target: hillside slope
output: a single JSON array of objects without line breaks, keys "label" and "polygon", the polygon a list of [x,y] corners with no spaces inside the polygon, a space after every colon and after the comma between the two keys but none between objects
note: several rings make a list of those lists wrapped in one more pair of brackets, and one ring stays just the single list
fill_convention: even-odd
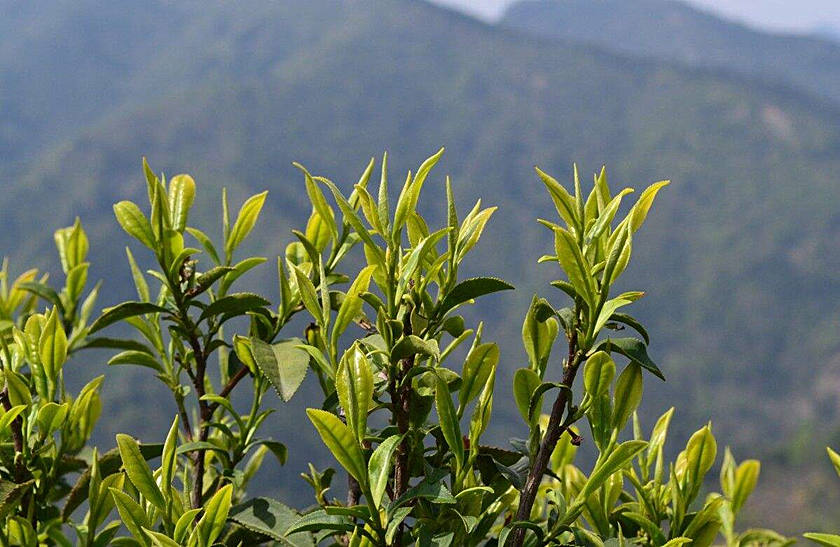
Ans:
[{"label": "hillside slope", "polygon": [[840,44],[826,38],[772,34],[727,21],[676,0],[636,0],[629,2],[622,0],[522,0],[510,5],[502,18],[502,25],[544,36],[593,45],[621,53],[651,58],[677,61],[695,66],[725,69],[772,81],[787,82],[801,89],[825,98],[840,102]]},{"label": "hillside slope", "polygon": [[[637,313],[651,326],[653,352],[669,379],[665,385],[648,382],[651,414],[678,399],[677,436],[712,418],[721,441],[733,444],[737,458],[757,456],[788,463],[799,454],[814,469],[822,470],[822,442],[839,440],[840,408],[830,387],[840,378],[839,307],[835,296],[840,288],[840,216],[834,206],[840,196],[835,174],[840,171],[840,110],[788,88],[710,70],[693,70],[669,63],[635,60],[586,46],[560,44],[479,23],[453,12],[411,0],[244,2],[152,2],[147,16],[134,18],[135,9],[95,11],[100,4],[87,0],[60,15],[53,64],[82,55],[95,67],[109,57],[114,42],[81,46],[71,38],[84,33],[89,9],[101,15],[103,28],[124,28],[146,48],[117,72],[117,83],[90,78],[76,129],[51,141],[31,144],[32,158],[5,180],[0,248],[16,261],[53,265],[49,231],[80,215],[88,228],[96,261],[91,274],[106,280],[105,306],[130,295],[123,247],[129,240],[117,232],[110,205],[120,199],[142,200],[145,191],[138,163],[144,154],[158,171],[194,173],[200,187],[196,223],[213,231],[221,186],[228,186],[237,205],[249,193],[269,188],[270,194],[259,230],[246,246],[274,257],[289,239],[289,230],[308,214],[299,177],[289,163],[294,159],[348,187],[371,155],[389,149],[394,174],[412,168],[442,144],[447,156],[428,184],[427,209],[434,216],[444,174],[452,174],[463,209],[478,197],[501,206],[470,268],[510,279],[520,290],[486,305],[492,318],[484,332],[504,346],[499,402],[506,401],[511,373],[523,360],[518,335],[525,306],[535,290],[559,299],[544,283],[557,272],[534,261],[552,245],[550,235],[533,220],[555,214],[531,168],[535,163],[566,181],[575,160],[586,174],[607,162],[612,180],[640,189],[653,180],[673,179],[637,241],[627,288],[649,290]],[[128,404],[116,406],[101,436],[107,444],[116,428],[159,437],[171,409],[159,404],[154,420]],[[110,401],[157,398],[156,390],[136,392],[133,372],[111,370]],[[280,440],[294,427],[298,446],[316,442],[313,434],[300,441],[301,400],[274,415]],[[497,405],[496,440],[523,434],[513,405]],[[297,471],[313,451],[293,449],[284,484],[298,486]],[[252,279],[255,290],[273,296],[276,284],[270,267]],[[50,65],[16,59],[33,81],[48,77]],[[797,503],[806,504],[827,491],[799,483]],[[79,368],[80,377],[102,372],[103,365],[93,358]],[[43,89],[45,96],[60,105],[62,88]],[[38,27],[37,18],[24,16],[15,29]],[[791,451],[792,438],[815,444]],[[788,529],[802,524],[790,507]]]}]

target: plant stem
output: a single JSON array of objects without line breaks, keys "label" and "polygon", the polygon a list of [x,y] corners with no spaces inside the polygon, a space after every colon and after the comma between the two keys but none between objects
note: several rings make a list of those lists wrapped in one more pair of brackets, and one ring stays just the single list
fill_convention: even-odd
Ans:
[{"label": "plant stem", "polygon": [[[403,380],[414,365],[415,355],[400,360],[391,381],[389,389],[392,406],[392,423],[395,423],[402,438],[398,447],[394,469],[394,486],[393,499],[397,499],[407,491],[410,476],[409,467],[409,440],[407,436],[410,425],[409,415],[411,407],[411,398],[412,388],[410,383],[405,384]],[[411,312],[409,308],[404,317],[403,335],[408,336],[412,334],[411,320]],[[394,545],[402,545],[403,525],[401,524],[394,541]]]},{"label": "plant stem", "polygon": [[[17,455],[23,453],[22,417],[18,416],[11,422],[11,431],[16,455],[15,458],[15,482],[19,483],[23,482],[26,474],[25,468],[21,460]],[[0,393],[0,402],[6,412],[12,407],[7,388],[4,388]]]},{"label": "plant stem", "polygon": [[[250,370],[246,366],[242,366],[223,388],[218,395],[225,398],[229,395],[239,382],[249,374]],[[211,406],[214,411],[218,404],[215,404]]]},{"label": "plant stem", "polygon": [[[562,435],[568,426],[563,424],[563,417],[568,401],[570,390],[564,389],[559,392],[553,406],[546,432],[541,443],[535,460],[520,494],[520,499],[515,521],[529,521],[539,486],[546,471],[553,451]],[[574,333],[569,341],[569,357],[564,371],[562,383],[570,388],[573,383],[578,369],[582,361],[582,355],[577,346],[577,337]],[[522,547],[527,529],[520,527],[513,531],[510,544],[514,547]]]},{"label": "plant stem", "polygon": [[[199,442],[206,442],[209,435],[208,423],[213,414],[208,403],[201,399],[205,394],[206,357],[196,334],[191,332],[188,341],[193,351],[196,366],[195,374],[192,378],[199,406]],[[194,462],[193,485],[191,499],[192,508],[202,508],[203,481],[205,465],[204,460],[204,450],[198,449],[192,453]]]}]

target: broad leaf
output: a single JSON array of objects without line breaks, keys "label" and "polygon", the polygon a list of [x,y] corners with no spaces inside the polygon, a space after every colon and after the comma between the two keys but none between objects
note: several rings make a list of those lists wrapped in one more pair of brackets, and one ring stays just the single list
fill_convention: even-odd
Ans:
[{"label": "broad leaf", "polygon": [[251,338],[251,349],[257,365],[284,401],[289,401],[301,384],[306,374],[310,359],[309,354],[298,347],[303,342],[297,338],[274,344],[268,344],[257,338]]},{"label": "broad leaf", "polygon": [[621,430],[638,406],[642,398],[643,384],[641,369],[636,363],[632,362],[625,367],[620,375],[616,383],[614,398],[614,407],[612,424],[615,429]]},{"label": "broad leaf", "polygon": [[135,203],[128,201],[121,201],[113,206],[115,215],[120,225],[126,232],[149,248],[155,251],[156,243],[156,239],[151,225],[149,221]]},{"label": "broad leaf", "polygon": [[391,361],[395,363],[402,359],[417,355],[431,357],[438,361],[440,353],[436,340],[424,340],[417,336],[413,335],[409,335],[402,338],[393,348],[390,355]]},{"label": "broad leaf", "polygon": [[300,515],[293,509],[274,499],[261,497],[250,499],[243,503],[232,507],[229,512],[228,519],[249,530],[269,537],[277,541],[282,545],[292,547],[314,546],[314,541],[310,534],[302,532],[286,536],[285,532],[289,527],[300,519]]},{"label": "broad leaf", "polygon": [[608,354],[600,350],[588,358],[585,364],[584,373],[584,384],[586,393],[593,397],[597,397],[605,394],[608,392],[616,370],[615,364]]},{"label": "broad leaf", "polygon": [[513,384],[514,399],[517,406],[524,421],[529,424],[531,423],[530,414],[531,397],[535,390],[540,386],[541,382],[539,375],[533,370],[529,368],[520,368],[515,372]]}]

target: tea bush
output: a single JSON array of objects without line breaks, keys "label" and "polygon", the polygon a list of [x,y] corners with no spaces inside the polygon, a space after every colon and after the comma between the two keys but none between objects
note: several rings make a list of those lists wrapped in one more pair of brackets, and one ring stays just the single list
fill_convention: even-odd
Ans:
[{"label": "tea bush", "polygon": [[[88,241],[80,221],[55,233],[65,286],[53,289],[47,277],[32,269],[11,281],[7,263],[0,272],[0,385],[0,545],[170,546],[253,545],[651,545],[788,545],[793,541],[768,529],[737,530],[736,518],[756,485],[761,465],[753,459],[738,464],[728,449],[723,452],[719,493],[708,491],[719,448],[709,423],[692,435],[674,461],[665,458],[671,408],[646,433],[637,414],[645,376],[665,377],[648,353],[649,333],[626,309],[645,294],[639,290],[615,294],[614,286],[631,259],[634,233],[642,226],[664,181],[649,186],[621,218],[621,203],[633,190],[612,193],[603,169],[585,195],[575,168],[571,192],[544,171],[536,170],[557,210],[557,220],[539,220],[554,236],[554,250],[537,261],[561,269],[552,298],[535,296],[523,319],[522,340],[529,365],[515,372],[511,393],[524,422],[523,437],[506,448],[481,442],[491,422],[500,352],[478,323],[470,326],[460,312],[476,300],[514,287],[493,276],[462,278],[458,272],[495,211],[478,200],[465,216],[456,206],[450,181],[446,178],[445,226],[431,228],[417,210],[421,192],[443,149],[409,173],[393,201],[386,156],[382,159],[377,190],[372,190],[373,159],[352,189],[344,189],[298,165],[312,208],[308,222],[277,260],[279,303],[236,289],[241,277],[268,260],[257,256],[240,257],[240,249],[258,220],[267,192],[248,198],[233,219],[226,196],[221,197],[223,240],[215,242],[189,221],[197,187],[190,175],[159,176],[143,161],[149,208],[125,200],[113,206],[117,222],[134,241],[125,251],[138,298],[107,309],[91,321],[100,284],[87,291]],[[70,356],[91,347],[115,351],[107,364],[143,366],[168,388],[177,411],[168,430],[161,428],[162,444],[141,444],[128,434],[117,435],[114,447],[103,452],[87,445],[101,410],[99,376],[74,396],[65,389],[63,365]],[[266,394],[272,388],[284,402],[293,397],[311,368],[321,389],[320,399],[308,401],[307,417],[342,471],[311,468],[302,476],[314,492],[311,506],[296,509],[276,499],[248,497],[246,488],[268,454],[285,463],[287,446],[259,434],[274,409]],[[597,454],[593,462],[578,462],[584,421]],[[107,337],[103,331],[120,322],[134,331],[133,338]],[[328,496],[339,475],[346,479],[346,501]],[[244,413],[230,398],[235,389],[251,396]],[[820,544],[840,545],[837,535],[807,534]],[[296,315],[310,322],[304,332],[288,332]],[[154,269],[142,272],[134,253],[154,262]]]}]

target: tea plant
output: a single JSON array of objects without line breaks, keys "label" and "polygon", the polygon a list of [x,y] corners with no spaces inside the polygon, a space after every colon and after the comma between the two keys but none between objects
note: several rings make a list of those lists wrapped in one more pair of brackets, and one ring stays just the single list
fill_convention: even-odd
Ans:
[{"label": "tea plant", "polygon": [[[87,470],[98,457],[84,451],[101,412],[100,390],[103,376],[92,379],[74,396],[65,387],[65,366],[72,355],[90,344],[86,337],[90,330],[88,324],[99,290],[98,284],[85,295],[87,281],[89,241],[78,219],[74,225],[57,231],[55,240],[64,276],[64,285],[58,292],[47,284],[48,275],[30,269],[10,283],[7,261],[0,271],[0,391],[0,521],[0,545],[34,545],[38,543],[67,543],[63,528],[65,520],[60,502],[71,503],[78,493],[69,482],[74,475]],[[82,523],[75,526],[82,545],[105,544],[113,536],[119,523],[112,522],[96,533],[109,512],[93,502]],[[38,313],[38,306],[43,301],[52,307]]]},{"label": "tea plant", "polygon": [[[603,169],[585,196],[575,169],[572,192],[538,169],[562,223],[540,220],[554,235],[554,253],[538,260],[558,264],[565,277],[550,283],[569,299],[563,308],[535,295],[525,316],[521,336],[529,365],[513,374],[513,401],[527,426],[528,436],[506,448],[483,445],[494,402],[500,347],[485,340],[482,322],[468,329],[462,310],[477,299],[514,287],[495,277],[462,278],[458,272],[496,209],[482,207],[481,200],[461,219],[447,177],[445,225],[433,231],[418,211],[421,193],[443,149],[409,173],[394,201],[389,186],[387,155],[383,157],[376,196],[369,189],[375,161],[369,163],[347,197],[336,184],[297,165],[312,207],[308,222],[277,260],[279,303],[275,308],[264,296],[236,290],[241,277],[268,260],[258,256],[235,258],[261,213],[267,192],[247,198],[232,223],[223,191],[220,243],[189,223],[197,186],[190,175],[158,176],[144,163],[149,210],[125,200],[113,206],[118,225],[147,250],[139,262],[155,264],[144,273],[130,248],[125,249],[137,299],[107,309],[90,323],[99,284],[86,294],[88,241],[79,221],[54,235],[66,282],[57,292],[33,269],[10,281],[6,263],[0,271],[0,545],[71,545],[70,530],[77,544],[209,547],[213,545],[585,545],[704,546],[789,545],[792,540],[765,528],[739,531],[735,520],[757,484],[760,466],[754,459],[738,464],[727,448],[720,471],[720,493],[707,492],[718,449],[709,423],[693,434],[673,462],[666,459],[666,442],[673,409],[663,414],[646,436],[636,412],[642,397],[644,371],[665,379],[648,352],[648,331],[625,309],[645,293],[615,291],[632,254],[633,239],[666,181],[650,186],[618,221],[628,188],[613,196]],[[107,364],[147,367],[170,390],[174,417],[162,443],[142,443],[126,433],[117,435],[115,448],[102,452],[86,445],[101,411],[99,376],[72,397],[64,384],[66,359],[86,347],[117,350]],[[347,500],[328,497],[336,470],[311,467],[302,477],[313,488],[315,504],[300,513],[276,499],[247,497],[247,487],[270,452],[284,464],[287,447],[258,433],[273,411],[269,389],[288,402],[311,369],[321,389],[320,400],[310,401],[307,416],[334,459],[346,473]],[[99,332],[120,323],[133,329],[135,338],[104,337]],[[595,461],[578,463],[578,444],[592,442]],[[230,395],[245,388],[251,401],[242,412]],[[805,534],[823,545],[838,545],[837,535]],[[289,335],[290,320],[303,315],[310,325]],[[563,356],[552,354],[562,331]],[[550,412],[543,414],[544,399],[554,396]],[[348,275],[344,264],[364,264]]]},{"label": "tea plant", "polygon": [[[348,200],[331,181],[306,174],[309,194],[324,219],[334,216],[317,182],[329,190],[343,216],[342,231],[351,230],[362,243],[367,264],[357,275],[348,292],[337,296],[341,303],[334,318],[328,305],[332,297],[326,285],[304,289],[306,307],[316,322],[308,350],[321,370],[327,398],[322,409],[311,408],[306,412],[324,442],[351,478],[347,505],[319,498],[321,509],[306,515],[292,530],[333,530],[338,541],[345,532],[351,544],[401,545],[416,541],[453,542],[466,545],[477,544],[499,515],[485,511],[499,496],[481,484],[476,465],[479,444],[490,418],[498,350],[495,344],[481,342],[481,326],[476,330],[466,329],[458,308],[479,297],[513,287],[495,278],[458,279],[459,266],[478,241],[495,208],[481,208],[481,201],[459,222],[450,184],[447,179],[447,226],[432,232],[416,208],[423,185],[443,150],[423,162],[415,174],[409,173],[393,208],[390,203],[386,155],[384,159],[376,200],[367,189],[366,177]],[[455,349],[473,338],[460,372],[447,367]],[[363,335],[344,347],[341,337],[353,319],[364,327]],[[368,423],[368,415],[384,410],[384,428]],[[462,436],[461,421],[475,400],[466,435]],[[307,277],[294,265],[298,286],[306,286]],[[320,267],[321,258],[310,252],[312,267]],[[338,234],[337,225],[329,224],[331,234]],[[316,245],[301,239],[307,249]],[[458,391],[457,406],[451,397]],[[429,418],[434,408],[438,419]]]}]

